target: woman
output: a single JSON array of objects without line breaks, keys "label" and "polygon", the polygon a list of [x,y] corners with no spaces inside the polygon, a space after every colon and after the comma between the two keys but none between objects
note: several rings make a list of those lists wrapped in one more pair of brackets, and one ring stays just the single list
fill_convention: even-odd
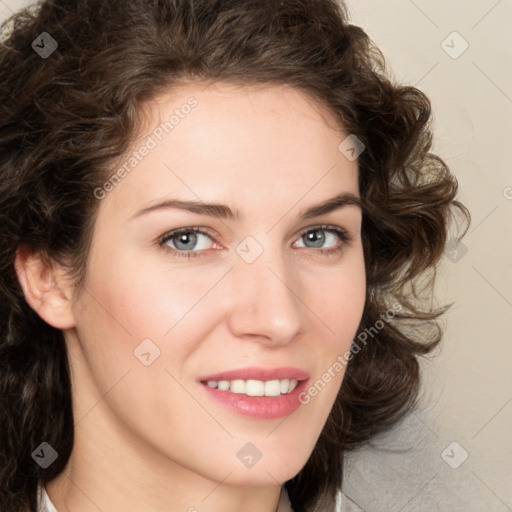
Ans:
[{"label": "woman", "polygon": [[430,153],[430,101],[417,89],[392,83],[385,77],[383,58],[361,28],[348,24],[345,8],[333,0],[194,0],[102,2],[98,0],[55,0],[15,15],[4,27],[4,43],[0,51],[2,99],[0,187],[1,207],[1,397],[0,510],[117,511],[333,511],[341,487],[343,454],[390,426],[414,406],[420,381],[417,357],[429,352],[442,338],[436,319],[445,309],[433,311],[421,304],[417,291],[431,293],[432,276],[444,250],[450,216],[456,211],[469,215],[455,199],[457,183],[442,160]]}]

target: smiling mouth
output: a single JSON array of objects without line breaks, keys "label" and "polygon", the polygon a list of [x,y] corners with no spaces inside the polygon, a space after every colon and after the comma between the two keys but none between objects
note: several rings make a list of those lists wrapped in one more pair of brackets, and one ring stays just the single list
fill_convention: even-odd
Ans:
[{"label": "smiling mouth", "polygon": [[254,397],[276,397],[289,394],[297,387],[299,381],[295,379],[275,379],[266,381],[249,379],[247,380],[236,379],[234,380],[215,380],[201,381],[202,384],[214,389]]},{"label": "smiling mouth", "polygon": [[299,408],[302,404],[299,397],[304,390],[310,378],[310,374],[306,371],[295,367],[288,366],[275,368],[256,367],[236,369],[202,376],[197,382],[201,386],[208,396],[236,414],[259,420],[271,420],[287,416]]}]

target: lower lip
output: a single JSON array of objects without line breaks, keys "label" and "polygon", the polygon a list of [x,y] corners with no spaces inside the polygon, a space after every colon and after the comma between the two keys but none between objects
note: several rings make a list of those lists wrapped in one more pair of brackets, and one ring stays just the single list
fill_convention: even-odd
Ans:
[{"label": "lower lip", "polygon": [[299,395],[306,386],[306,380],[298,383],[297,387],[290,393],[273,397],[259,396],[261,397],[253,397],[228,391],[221,391],[215,388],[211,388],[203,384],[200,384],[211,397],[219,402],[229,409],[244,416],[259,419],[274,419],[287,416],[296,410],[302,405],[299,399]]}]

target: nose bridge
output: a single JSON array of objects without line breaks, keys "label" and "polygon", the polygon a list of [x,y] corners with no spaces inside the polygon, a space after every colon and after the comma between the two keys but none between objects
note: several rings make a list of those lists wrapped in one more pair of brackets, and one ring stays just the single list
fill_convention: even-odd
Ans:
[{"label": "nose bridge", "polygon": [[236,335],[250,334],[263,336],[275,343],[284,344],[291,340],[301,328],[301,320],[300,301],[296,293],[300,283],[294,278],[281,247],[276,245],[271,246],[268,236],[265,246],[261,243],[256,244],[254,239],[244,240],[237,248],[237,256],[231,278],[233,283],[232,306],[230,317],[231,328]]}]

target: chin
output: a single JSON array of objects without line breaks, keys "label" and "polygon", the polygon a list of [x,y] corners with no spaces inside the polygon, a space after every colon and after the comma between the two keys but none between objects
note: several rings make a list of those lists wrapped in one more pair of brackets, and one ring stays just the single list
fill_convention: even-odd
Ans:
[{"label": "chin", "polygon": [[[261,466],[258,470],[256,466],[252,468],[243,469],[239,468],[230,475],[226,482],[237,487],[265,487],[274,486],[277,484],[281,485],[296,476],[305,465],[297,465],[293,466],[287,464],[276,466],[271,464],[266,466]],[[219,476],[221,479],[226,475]]]},{"label": "chin", "polygon": [[276,481],[281,484],[295,477],[303,468],[306,464],[311,454],[310,451],[305,452],[299,444],[292,447],[282,447],[278,450],[274,450],[270,447],[265,450],[260,460],[251,467],[238,467],[231,477],[242,485],[258,486],[275,485]]}]

